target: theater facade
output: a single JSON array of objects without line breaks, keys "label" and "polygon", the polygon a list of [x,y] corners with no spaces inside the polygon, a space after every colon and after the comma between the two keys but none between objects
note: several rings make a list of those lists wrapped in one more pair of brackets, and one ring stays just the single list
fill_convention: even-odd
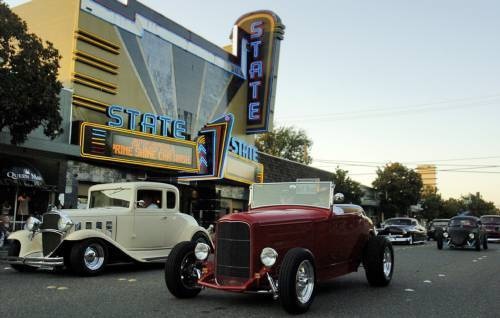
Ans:
[{"label": "theater facade", "polygon": [[192,214],[203,223],[209,223],[223,214],[245,210],[249,184],[264,181],[265,172],[254,144],[255,135],[272,129],[280,47],[285,30],[279,17],[269,10],[247,13],[228,26],[228,47],[219,47],[136,0],[123,1],[109,0],[34,0],[13,9],[27,24],[30,31],[53,43],[62,57],[59,77],[63,85],[60,102],[64,133],[54,140],[49,140],[39,131],[33,132],[26,143],[16,147],[9,145],[7,132],[0,133],[0,152],[7,162],[4,167],[20,164],[38,172],[44,182],[38,184],[20,183],[2,174],[0,186],[11,191],[1,201],[14,199],[21,191],[44,193],[40,206],[60,200],[65,207],[75,208],[86,204],[88,186],[100,183],[146,180],[173,183],[181,189],[182,211]]}]

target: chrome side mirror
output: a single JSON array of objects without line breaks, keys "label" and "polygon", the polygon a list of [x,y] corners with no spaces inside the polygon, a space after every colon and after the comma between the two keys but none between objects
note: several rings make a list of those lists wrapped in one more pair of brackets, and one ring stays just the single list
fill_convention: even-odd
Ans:
[{"label": "chrome side mirror", "polygon": [[145,206],[145,202],[144,200],[140,200],[136,202],[136,207],[140,208],[144,208]]},{"label": "chrome side mirror", "polygon": [[344,195],[341,193],[336,193],[334,196],[334,202],[343,202],[344,200]]}]

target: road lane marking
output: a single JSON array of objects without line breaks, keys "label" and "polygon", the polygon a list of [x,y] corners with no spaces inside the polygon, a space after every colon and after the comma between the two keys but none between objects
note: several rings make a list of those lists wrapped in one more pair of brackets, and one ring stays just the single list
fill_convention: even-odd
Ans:
[{"label": "road lane marking", "polygon": [[425,280],[422,282],[430,284],[431,283],[433,282],[429,280]]},{"label": "road lane marking", "polygon": [[438,274],[439,277],[445,277],[447,275],[443,274]]},{"label": "road lane marking", "polygon": [[135,282],[138,280],[134,279],[129,279],[128,282]]},{"label": "road lane marking", "polygon": [[125,281],[128,279],[124,278],[119,278],[118,281]]},{"label": "road lane marking", "polygon": [[405,289],[406,292],[414,292],[414,290],[410,288]]},{"label": "road lane marking", "polygon": [[473,262],[477,262],[477,260],[473,260]]},{"label": "road lane marking", "polygon": [[58,287],[56,286],[51,285],[46,287],[48,289],[55,289]]},{"label": "road lane marking", "polygon": [[57,290],[67,290],[68,288],[69,287],[60,286],[62,287],[58,287]]},{"label": "road lane marking", "polygon": [[4,270],[8,270],[12,268],[9,267],[4,267]]}]

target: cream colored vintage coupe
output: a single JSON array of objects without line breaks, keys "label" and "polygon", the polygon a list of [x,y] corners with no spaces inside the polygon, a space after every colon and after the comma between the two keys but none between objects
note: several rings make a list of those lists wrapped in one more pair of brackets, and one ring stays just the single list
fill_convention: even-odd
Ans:
[{"label": "cream colored vintage coupe", "polygon": [[179,242],[185,241],[202,242],[212,245],[208,231],[199,226],[194,218],[179,211],[179,190],[173,185],[151,182],[132,182],[128,183],[103,184],[92,186],[89,190],[87,209],[55,210],[44,214],[42,220],[31,217],[27,222],[25,230],[14,232],[9,236],[10,244],[9,254],[6,260],[15,270],[24,271],[39,268],[49,268],[66,267],[80,275],[86,276],[99,274],[107,264],[123,262],[158,262],[165,261],[171,249]]}]

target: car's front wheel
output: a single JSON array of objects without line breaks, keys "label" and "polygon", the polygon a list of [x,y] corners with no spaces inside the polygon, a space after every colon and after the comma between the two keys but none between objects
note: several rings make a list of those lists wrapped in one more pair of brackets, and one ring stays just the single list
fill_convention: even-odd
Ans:
[{"label": "car's front wheel", "polygon": [[375,286],[387,286],[390,282],[392,278],[394,267],[394,253],[392,245],[386,238],[379,236],[371,236],[364,249],[363,260],[363,264],[365,269],[366,277],[370,285]]},{"label": "car's front wheel", "polygon": [[[9,245],[8,252],[8,256],[11,257],[19,257],[21,247],[20,242],[16,240],[12,240]],[[10,266],[17,271],[22,272],[26,272],[35,271],[36,267],[31,266],[22,264],[11,264]]]},{"label": "car's front wheel", "polygon": [[170,292],[177,298],[191,298],[197,296],[201,290],[201,288],[197,282],[198,280],[196,260],[194,251],[196,243],[192,241],[185,241],[177,244],[170,253],[167,259],[165,267],[165,282]]},{"label": "car's front wheel", "polygon": [[483,237],[483,248],[484,250],[488,249],[488,241],[486,233]]},{"label": "car's front wheel", "polygon": [[304,313],[308,310],[314,299],[315,293],[315,268],[312,255],[307,250],[300,248],[294,248],[287,252],[283,260],[279,274],[278,285],[279,297],[283,308],[288,312],[294,314]]},{"label": "car's front wheel", "polygon": [[477,251],[481,251],[481,245],[482,243],[481,238],[482,237],[478,236],[475,241],[475,250]]},{"label": "car's front wheel", "polygon": [[100,241],[91,239],[75,243],[71,248],[69,260],[70,260],[70,267],[72,271],[81,276],[94,276],[99,274],[103,271],[108,259],[107,247]]},{"label": "car's front wheel", "polygon": [[408,245],[413,245],[414,243],[414,238],[413,234],[410,234],[408,242]]},{"label": "car's front wheel", "polygon": [[442,235],[438,235],[436,239],[437,247],[440,250],[444,249],[443,248],[443,239]]}]

